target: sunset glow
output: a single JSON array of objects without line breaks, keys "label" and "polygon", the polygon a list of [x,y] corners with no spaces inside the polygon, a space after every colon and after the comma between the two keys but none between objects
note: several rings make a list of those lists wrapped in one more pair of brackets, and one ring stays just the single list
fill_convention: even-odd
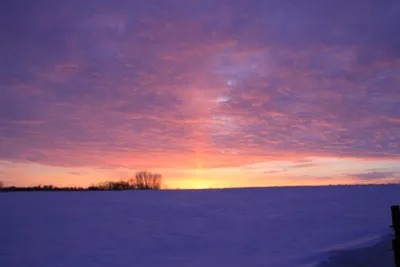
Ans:
[{"label": "sunset glow", "polygon": [[205,0],[183,1],[65,1],[55,4],[46,0],[39,0],[23,7],[14,1],[5,4],[0,24],[9,26],[1,29],[2,45],[0,52],[0,180],[7,185],[51,184],[56,185],[88,185],[106,180],[120,180],[139,170],[155,171],[162,174],[166,188],[212,188],[291,185],[319,185],[343,183],[383,183],[400,182],[400,5],[394,2],[369,1],[367,5],[358,5],[359,1],[257,1],[244,5],[245,1]]}]

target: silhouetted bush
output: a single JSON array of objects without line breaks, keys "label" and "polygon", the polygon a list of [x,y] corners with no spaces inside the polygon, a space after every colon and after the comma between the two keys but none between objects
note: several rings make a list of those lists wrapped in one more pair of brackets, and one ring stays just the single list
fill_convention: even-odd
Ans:
[{"label": "silhouetted bush", "polygon": [[92,185],[88,187],[87,190],[92,191],[97,191],[102,190],[102,189],[95,185]]},{"label": "silhouetted bush", "polygon": [[101,190],[132,190],[136,188],[132,187],[128,181],[124,181],[120,180],[122,181],[115,181],[117,182],[112,181],[108,181],[104,182],[101,183],[96,186],[91,186],[91,188],[96,187],[100,189]]}]

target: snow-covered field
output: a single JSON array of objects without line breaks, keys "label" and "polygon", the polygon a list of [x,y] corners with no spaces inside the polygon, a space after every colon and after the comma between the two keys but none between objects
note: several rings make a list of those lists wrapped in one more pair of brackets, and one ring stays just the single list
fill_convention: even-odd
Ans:
[{"label": "snow-covered field", "polygon": [[[333,251],[364,247],[374,245],[384,236],[391,233],[390,205],[400,203],[400,186],[361,186],[355,187],[315,187],[177,191],[68,192],[0,193],[0,266],[5,267],[57,267],[61,266],[86,267],[102,266],[113,267],[127,266],[184,267],[259,267],[335,266],[331,263],[320,264]],[[390,246],[384,250],[391,254]]]}]

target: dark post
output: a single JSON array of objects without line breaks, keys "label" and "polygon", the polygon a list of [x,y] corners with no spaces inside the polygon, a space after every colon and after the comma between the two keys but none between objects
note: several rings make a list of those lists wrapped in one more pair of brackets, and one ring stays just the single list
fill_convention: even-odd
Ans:
[{"label": "dark post", "polygon": [[394,235],[395,237],[392,242],[393,249],[394,253],[394,258],[396,267],[400,267],[400,206],[396,205],[391,207],[392,221],[392,226],[394,231]]}]

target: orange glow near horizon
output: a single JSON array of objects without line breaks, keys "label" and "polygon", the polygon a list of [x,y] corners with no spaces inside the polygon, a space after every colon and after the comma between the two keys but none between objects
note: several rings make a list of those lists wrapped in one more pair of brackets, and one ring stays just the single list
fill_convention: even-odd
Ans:
[{"label": "orange glow near horizon", "polygon": [[[398,181],[399,160],[379,161],[364,161],[357,159],[320,158],[310,158],[305,160],[294,162],[290,160],[270,161],[235,167],[205,168],[201,166],[202,156],[195,159],[199,167],[191,169],[169,168],[149,170],[163,175],[163,184],[165,189],[197,189],[280,186],[345,184],[380,183],[392,183]],[[51,184],[57,186],[86,186],[104,181],[126,179],[139,170],[125,169],[108,169],[73,167],[57,167],[31,163],[19,163],[0,161],[0,178],[6,185],[25,186]],[[371,171],[365,173],[366,169]]]},{"label": "orange glow near horizon", "polygon": [[213,187],[210,183],[205,180],[192,180],[188,179],[190,180],[183,181],[177,184],[172,184],[168,186],[167,187],[167,188],[174,189],[202,189],[213,188]]}]

